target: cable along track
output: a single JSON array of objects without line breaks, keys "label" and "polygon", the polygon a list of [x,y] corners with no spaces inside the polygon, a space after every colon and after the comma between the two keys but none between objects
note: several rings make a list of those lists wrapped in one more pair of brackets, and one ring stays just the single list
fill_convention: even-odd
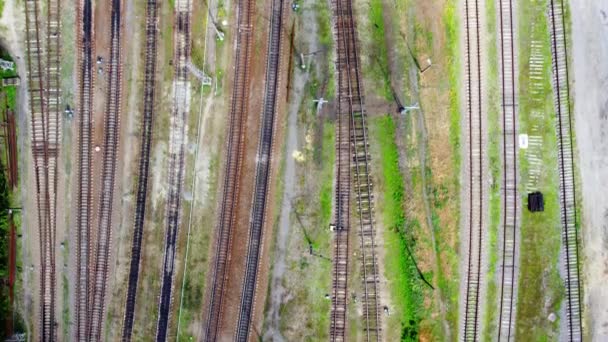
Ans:
[{"label": "cable along track", "polygon": [[211,271],[210,285],[208,289],[208,303],[206,307],[204,333],[204,341],[216,341],[220,332],[223,307],[223,301],[228,280],[229,254],[232,242],[232,234],[235,223],[236,206],[239,196],[239,182],[242,165],[245,124],[247,120],[250,77],[250,64],[253,38],[252,33],[253,25],[252,20],[255,1],[251,0],[239,0],[237,13],[238,29],[236,33],[234,65],[234,77],[230,112],[228,125],[229,129],[227,140],[222,196],[218,211],[218,221],[215,238],[216,250]]},{"label": "cable along track", "polygon": [[168,189],[166,219],[166,226],[161,286],[159,304],[156,337],[156,341],[166,341],[168,333],[173,295],[172,287],[175,274],[175,259],[176,255],[181,212],[181,201],[184,173],[185,146],[187,138],[186,126],[189,108],[189,96],[188,65],[190,58],[190,49],[191,29],[190,25],[191,5],[190,0],[176,0],[175,5],[175,23],[174,56],[173,106],[171,115],[168,172]]},{"label": "cable along track", "polygon": [[347,0],[332,0],[334,29],[337,51],[336,65],[338,80],[338,127],[336,141],[337,162],[335,203],[334,210],[335,228],[332,291],[332,308],[330,326],[330,340],[335,341],[347,341],[346,316],[347,306],[348,250],[348,236],[350,228],[350,190],[352,181],[355,195],[357,218],[359,228],[361,272],[363,293],[362,304],[364,335],[365,341],[381,341],[381,320],[379,310],[378,268],[377,263],[375,233],[373,215],[373,196],[369,158],[366,118],[359,62],[355,19],[351,1]]},{"label": "cable along track", "polygon": [[565,28],[564,7],[563,1],[550,0],[548,17],[551,43],[554,99],[556,114],[556,130],[558,146],[559,188],[559,198],[562,229],[562,257],[566,294],[566,322],[569,341],[582,341],[582,332],[580,278],[577,222],[575,181],[574,177],[573,144],[568,64],[567,41]]},{"label": "cable along track", "polygon": [[519,215],[517,183],[517,118],[516,113],[517,109],[516,88],[516,62],[514,46],[513,0],[499,0],[500,34],[501,88],[502,126],[503,133],[502,150],[503,163],[502,204],[502,231],[499,235],[502,241],[502,254],[500,278],[500,301],[498,341],[510,341],[514,339],[515,327],[514,328],[517,291],[517,240],[519,223],[518,219]]},{"label": "cable along track", "polygon": [[248,340],[254,307],[257,284],[257,275],[263,242],[263,231],[266,219],[266,210],[268,190],[272,165],[272,153],[277,103],[277,96],[280,80],[282,40],[283,36],[283,30],[284,0],[272,0],[269,36],[264,101],[261,122],[259,142],[256,163],[255,185],[251,213],[245,273],[235,340],[243,342]]},{"label": "cable along track", "polygon": [[134,322],[134,315],[141,260],[141,251],[143,236],[149,172],[150,154],[155,106],[155,92],[158,22],[158,4],[156,0],[147,0],[146,11],[146,29],[144,83],[144,90],[141,141],[139,160],[138,178],[134,224],[129,274],[122,335],[122,341],[130,341]]}]

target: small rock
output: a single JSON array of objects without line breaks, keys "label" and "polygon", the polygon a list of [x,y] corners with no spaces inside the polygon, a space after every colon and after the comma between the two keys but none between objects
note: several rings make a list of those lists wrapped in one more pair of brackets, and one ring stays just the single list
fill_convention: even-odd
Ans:
[{"label": "small rock", "polygon": [[557,318],[558,317],[554,314],[556,313],[550,313],[548,317],[548,320],[551,322],[555,322]]}]

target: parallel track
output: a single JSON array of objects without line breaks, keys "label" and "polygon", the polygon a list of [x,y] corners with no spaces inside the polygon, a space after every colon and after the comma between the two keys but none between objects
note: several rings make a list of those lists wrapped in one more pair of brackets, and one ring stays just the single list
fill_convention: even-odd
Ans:
[{"label": "parallel track", "polygon": [[236,216],[236,207],[239,196],[239,182],[242,165],[245,123],[247,118],[250,77],[250,65],[253,37],[252,32],[255,1],[249,0],[239,0],[238,7],[238,30],[236,34],[236,47],[234,63],[234,78],[226,153],[226,164],[224,168],[223,193],[219,209],[218,225],[216,229],[216,251],[214,259],[208,297],[208,310],[205,314],[204,341],[216,341],[220,330],[224,296],[228,278],[229,256]]},{"label": "parallel track", "polygon": [[122,341],[130,341],[133,327],[135,306],[141,259],[141,255],[148,183],[150,149],[152,137],[153,123],[155,112],[155,93],[158,19],[158,4],[156,0],[147,0],[146,13],[146,46],[145,55],[143,111],[141,141],[136,204],[129,276],[122,335]]},{"label": "parallel track", "polygon": [[47,0],[47,33],[46,31],[47,53],[46,73],[47,81],[46,85],[47,101],[46,105],[48,112],[47,121],[48,133],[48,153],[49,191],[51,192],[49,196],[51,214],[50,217],[50,223],[53,245],[53,256],[55,245],[57,186],[58,177],[57,168],[57,160],[59,153],[61,141],[61,120],[62,116],[61,99],[61,0]]},{"label": "parallel track", "polygon": [[558,142],[558,162],[560,182],[560,197],[563,249],[562,253],[566,293],[566,321],[569,341],[582,341],[582,332],[580,278],[578,240],[576,205],[576,193],[574,176],[573,145],[568,63],[567,42],[565,27],[564,8],[563,1],[550,0],[549,19],[553,68],[553,77],[554,99],[556,114],[556,131]]},{"label": "parallel track", "polygon": [[93,117],[92,112],[94,75],[93,68],[94,45],[93,41],[94,37],[93,24],[93,9],[91,0],[79,0],[77,12],[77,42],[79,57],[79,87],[78,116],[79,120],[78,147],[78,171],[77,220],[76,226],[77,236],[77,267],[76,290],[76,307],[75,311],[76,327],[76,333],[75,340],[81,341],[88,338],[87,325],[89,321],[90,295],[89,273],[91,242],[91,235],[92,181],[92,155]]},{"label": "parallel track", "polygon": [[515,306],[516,302],[516,285],[517,248],[518,220],[519,212],[518,208],[517,173],[517,136],[516,111],[517,107],[516,92],[516,62],[514,48],[513,0],[499,0],[500,34],[501,84],[503,142],[502,141],[503,171],[502,198],[502,264],[500,296],[500,313],[498,335],[498,341],[512,341],[514,337]]},{"label": "parallel track", "polygon": [[169,327],[171,308],[173,300],[173,282],[175,275],[175,259],[181,215],[181,200],[183,184],[187,118],[189,107],[189,98],[188,65],[190,58],[191,47],[190,43],[191,35],[190,19],[191,11],[191,0],[177,0],[175,4],[175,14],[174,71],[173,104],[170,132],[168,178],[168,191],[166,220],[165,245],[163,261],[161,289],[159,301],[159,307],[156,336],[156,341],[166,341]]},{"label": "parallel track", "polygon": [[378,266],[377,267],[375,232],[373,216],[373,194],[369,158],[366,119],[362,84],[361,80],[355,19],[351,0],[334,0],[333,5],[337,55],[336,65],[338,73],[338,127],[336,141],[337,164],[335,203],[335,230],[333,270],[332,308],[330,327],[330,340],[335,341],[345,341],[347,337],[346,325],[348,261],[348,235],[350,228],[350,190],[352,181],[355,194],[360,241],[360,253],[363,296],[362,300],[364,336],[366,341],[381,341],[381,319],[379,311]]},{"label": "parallel track", "polygon": [[480,38],[480,19],[479,0],[465,0],[465,40],[465,65],[466,99],[467,107],[466,116],[467,122],[466,126],[468,135],[466,141],[468,149],[465,189],[469,189],[468,198],[469,213],[465,218],[468,226],[467,247],[466,294],[464,301],[464,325],[461,330],[464,341],[475,341],[479,339],[480,294],[483,285],[482,264],[484,223],[484,202],[486,198],[484,191],[484,130],[482,106],[482,76]]},{"label": "parallel track", "polygon": [[121,101],[122,78],[121,39],[122,18],[121,14],[122,0],[112,0],[111,15],[111,37],[110,56],[107,69],[108,78],[106,104],[104,119],[104,130],[103,163],[102,167],[98,226],[96,230],[96,246],[94,250],[93,271],[90,277],[91,295],[92,302],[90,304],[87,332],[89,341],[100,341],[104,319],[106,287],[108,275],[108,268],[111,245],[112,227],[112,220],[116,165],[118,157],[117,153],[119,144]]},{"label": "parallel track", "polygon": [[257,274],[259,266],[261,250],[263,242],[263,231],[266,220],[266,210],[268,190],[272,161],[272,152],[277,104],[277,96],[280,78],[283,31],[284,0],[273,0],[270,18],[270,27],[268,41],[268,50],[264,100],[257,157],[255,184],[251,214],[245,274],[235,341],[246,342],[249,336],[252,316],[254,308],[257,283]]},{"label": "parallel track", "polygon": [[56,169],[60,138],[60,118],[59,113],[60,91],[59,77],[60,73],[60,32],[59,1],[49,0],[47,4],[47,16],[46,47],[41,46],[41,37],[44,33],[40,20],[40,5],[38,0],[27,0],[25,4],[28,83],[30,95],[31,127],[31,145],[35,171],[38,212],[40,267],[40,309],[39,313],[40,325],[40,340],[49,341],[56,339],[55,303],[56,286],[55,265],[55,233],[57,178]]}]

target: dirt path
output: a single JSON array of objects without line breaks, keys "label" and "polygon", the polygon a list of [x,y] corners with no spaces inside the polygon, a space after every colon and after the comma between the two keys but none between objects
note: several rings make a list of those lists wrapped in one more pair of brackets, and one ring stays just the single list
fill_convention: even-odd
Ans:
[{"label": "dirt path", "polygon": [[[264,338],[275,341],[285,341],[280,331],[280,309],[287,294],[287,289],[283,286],[282,282],[287,266],[287,252],[286,247],[291,230],[296,227],[291,221],[293,195],[296,191],[296,183],[295,160],[292,156],[298,146],[297,121],[305,86],[308,81],[309,73],[297,72],[293,74],[287,122],[287,133],[285,143],[285,161],[283,198],[277,234],[274,249],[275,256],[273,262],[269,296],[269,307],[266,313],[266,330],[264,334]],[[312,23],[306,26],[303,32],[303,40],[309,47],[308,51],[316,51],[315,39],[316,33],[316,18],[314,12],[306,10],[302,12],[305,22]]]},{"label": "dirt path", "polygon": [[266,314],[266,320],[267,326],[264,338],[275,341],[283,341],[285,340],[280,331],[280,308],[284,301],[287,291],[282,282],[285,271],[287,267],[286,260],[287,253],[286,248],[287,242],[292,228],[296,228],[291,224],[292,200],[292,196],[295,192],[295,184],[296,180],[295,169],[295,160],[291,155],[298,147],[297,130],[297,116],[301,101],[301,95],[308,74],[297,74],[294,78],[294,92],[292,96],[293,101],[290,105],[288,116],[286,147],[285,148],[285,164],[283,200],[281,206],[281,211],[276,240],[274,248],[275,258],[274,257],[270,287],[269,308]]},{"label": "dirt path", "polygon": [[579,157],[579,163],[582,185],[579,191],[583,200],[583,209],[581,221],[584,256],[583,262],[584,282],[584,309],[585,329],[589,340],[599,341],[608,340],[608,287],[604,284],[608,283],[608,184],[605,180],[608,176],[608,66],[605,62],[608,58],[608,0],[597,1],[571,1],[572,19],[572,53],[573,57],[572,70],[575,80],[573,92],[576,98],[574,112],[574,117]]}]

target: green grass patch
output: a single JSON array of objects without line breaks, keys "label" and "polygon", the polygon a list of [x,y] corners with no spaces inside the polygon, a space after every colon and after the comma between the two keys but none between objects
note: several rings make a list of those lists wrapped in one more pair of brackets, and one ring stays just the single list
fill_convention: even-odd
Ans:
[{"label": "green grass patch", "polygon": [[[0,147],[0,327],[5,327],[7,318],[11,316],[15,307],[11,307],[9,295],[9,253],[10,231],[8,208],[18,206],[13,201],[17,195],[14,191],[19,191],[18,187],[14,189],[9,188],[7,171],[4,169],[8,162],[7,157],[7,147],[3,142]],[[0,118],[4,119],[7,116],[6,109],[15,110],[17,102],[16,98],[17,94],[15,86],[8,86],[4,87],[0,85]],[[20,299],[16,297],[19,295],[19,273],[20,254],[16,253],[17,261],[15,275],[16,279],[14,295],[15,295],[15,305]],[[14,77],[18,74],[16,70],[0,71],[0,78]],[[0,57],[5,60],[12,61],[12,59],[6,51],[0,51]],[[21,318],[16,315],[16,321],[21,329]],[[3,328],[0,332],[0,337],[9,337],[4,335],[5,331]],[[0,15],[4,3],[0,0]],[[18,222],[15,222],[15,229],[19,230]]]},{"label": "green grass patch", "polygon": [[[16,68],[16,64],[15,64],[13,69],[10,69],[6,70],[0,69],[0,78],[9,78],[18,76],[18,74]],[[13,58],[10,55],[7,51],[3,50],[1,51],[0,52],[0,58],[6,61],[14,62]],[[0,15],[2,10],[3,4],[3,0],[0,0]]]},{"label": "green grass patch", "polygon": [[[9,198],[9,190],[5,172],[0,172],[0,280],[8,280],[9,274],[9,248],[10,230],[8,214],[8,208],[10,207]],[[0,284],[0,326],[4,327],[6,324],[6,319],[11,316],[12,308],[10,307],[8,282]],[[1,331],[0,336],[4,336],[4,330]]]},{"label": "green grass patch", "polygon": [[325,123],[323,131],[323,145],[324,147],[321,152],[323,167],[321,176],[323,180],[321,184],[320,198],[321,220],[322,224],[327,227],[330,224],[332,207],[333,166],[333,162],[335,159],[335,149],[330,147],[334,145],[335,137],[335,124],[331,123]]},{"label": "green grass patch", "polygon": [[384,238],[385,242],[386,254],[390,256],[385,261],[385,271],[389,280],[389,285],[392,301],[395,306],[392,315],[401,322],[401,341],[417,341],[419,333],[423,301],[423,285],[417,273],[416,267],[409,252],[414,253],[416,248],[412,233],[420,228],[419,221],[407,219],[403,210],[404,200],[404,188],[403,177],[399,168],[399,156],[395,138],[396,126],[391,116],[369,119],[369,125],[370,137],[374,145],[378,146],[379,150],[378,154],[380,161],[378,167],[380,179],[377,183],[379,190],[384,196],[378,199],[378,213],[386,229]]},{"label": "green grass patch", "polygon": [[[445,24],[446,32],[446,38],[448,50],[448,61],[449,97],[450,133],[450,143],[452,146],[455,173],[460,169],[461,160],[460,141],[460,103],[458,91],[461,87],[459,74],[460,70],[459,36],[458,32],[459,28],[458,15],[455,0],[447,0],[443,15],[443,20]],[[459,180],[459,177],[454,178]]]},{"label": "green grass patch", "polygon": [[[321,64],[321,68],[325,69],[322,74],[328,75],[324,89],[324,94],[313,93],[313,97],[322,96],[327,99],[331,99],[335,97],[335,81],[332,72],[329,67],[327,62],[332,61],[333,59],[333,33],[330,19],[332,14],[329,6],[329,2],[325,0],[318,0],[313,3],[312,8],[316,15],[317,23],[317,37],[321,50],[326,52],[323,54],[324,60]],[[306,26],[308,24],[302,21],[300,25]],[[314,61],[313,61],[310,66],[311,71],[313,69]]]},{"label": "green grass patch", "polygon": [[388,55],[385,37],[385,26],[383,15],[383,7],[382,0],[370,0],[369,5],[369,10],[368,15],[370,24],[368,29],[370,30],[370,52],[369,57],[370,69],[369,73],[378,87],[375,91],[381,96],[388,101],[393,101],[393,95],[388,74]]},{"label": "green grass patch", "polygon": [[497,14],[495,2],[491,0],[486,0],[486,11],[487,25],[486,29],[489,38],[488,47],[487,91],[488,101],[488,149],[489,169],[493,181],[490,187],[490,212],[488,256],[487,288],[485,312],[485,322],[482,337],[485,341],[495,341],[498,324],[498,297],[499,284],[496,277],[499,257],[498,252],[498,234],[501,215],[501,193],[502,175],[501,171],[502,165],[502,159],[500,149],[502,138],[502,131],[500,123],[500,105],[501,97],[499,87],[499,71],[496,18]]},{"label": "green grass patch", "polygon": [[330,17],[331,17],[331,14],[329,6],[329,2],[325,0],[318,0],[313,4],[315,13],[316,11],[317,23],[317,32],[318,42],[326,49],[330,50],[333,45],[333,40]]},{"label": "green grass patch", "polygon": [[[447,0],[444,9],[443,16],[443,20],[445,27],[447,50],[447,61],[449,92],[449,105],[448,109],[449,115],[449,139],[452,150],[452,157],[454,174],[453,179],[455,193],[459,193],[460,185],[461,150],[460,131],[460,119],[461,121],[459,90],[461,87],[459,74],[461,66],[459,43],[460,39],[459,32],[459,16],[455,0]],[[448,296],[449,306],[447,314],[447,318],[451,326],[454,331],[453,335],[457,337],[458,327],[458,309],[459,281],[455,273],[454,275],[455,279],[439,278],[439,285],[442,289],[443,293]],[[458,261],[460,257],[456,249],[449,248],[448,243],[440,234],[437,234],[437,244],[445,256],[445,260],[450,264],[450,268],[454,270],[458,270]],[[457,211],[458,217],[454,217],[455,221],[460,222],[459,211]]]}]

